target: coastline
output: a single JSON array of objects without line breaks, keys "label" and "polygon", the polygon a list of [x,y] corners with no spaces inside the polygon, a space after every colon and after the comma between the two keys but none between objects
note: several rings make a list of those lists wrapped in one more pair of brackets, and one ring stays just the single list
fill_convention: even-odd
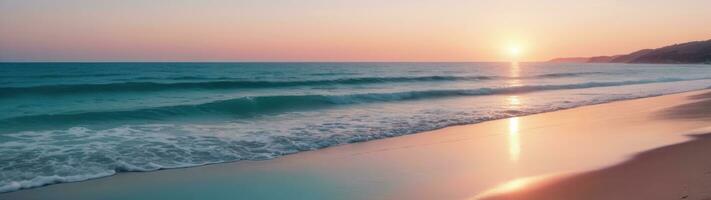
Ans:
[{"label": "coastline", "polygon": [[[625,162],[609,167],[567,176],[532,182],[528,187],[502,193],[483,198],[489,200],[496,200],[515,199],[519,200],[532,199],[661,199],[693,199],[706,200],[711,198],[711,160],[708,156],[711,152],[711,126],[689,135],[693,139],[686,142],[661,147],[640,153]],[[682,120],[711,120],[711,93],[701,93],[703,94],[689,96],[694,102],[683,104],[666,109],[659,113],[658,118]]]},{"label": "coastline", "polygon": [[[361,143],[349,144],[262,161],[244,161],[181,169],[164,170],[144,173],[124,173],[111,177],[80,182],[55,185],[0,194],[0,199],[41,199],[49,197],[79,199],[139,199],[166,198],[183,199],[208,195],[213,199],[226,199],[237,197],[267,199],[290,197],[302,198],[359,199],[366,197],[378,199],[425,199],[437,197],[455,199],[474,196],[500,183],[520,178],[554,173],[588,171],[624,161],[626,156],[642,151],[686,141],[684,133],[709,125],[703,121],[662,118],[654,118],[660,110],[695,101],[688,97],[708,92],[703,90],[684,93],[606,103],[525,116],[452,127],[416,134]],[[610,145],[610,149],[601,150],[593,148],[602,143]],[[625,143],[624,139],[636,140],[634,145]],[[614,110],[620,113],[611,117],[609,110]],[[592,154],[584,159],[580,158],[581,153]],[[550,157],[551,152],[560,152],[561,155]],[[209,187],[197,191],[196,186]],[[272,190],[281,191],[281,194],[273,194]],[[151,194],[140,193],[150,190]]]}]

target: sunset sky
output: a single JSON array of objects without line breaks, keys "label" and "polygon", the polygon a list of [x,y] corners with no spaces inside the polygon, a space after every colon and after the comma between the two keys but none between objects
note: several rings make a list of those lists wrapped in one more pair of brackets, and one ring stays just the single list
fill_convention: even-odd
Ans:
[{"label": "sunset sky", "polygon": [[536,1],[488,0],[473,1],[455,0],[350,0],[55,0],[0,0],[0,61],[498,61],[510,59],[511,48],[518,48],[518,59],[524,61],[545,60],[556,57],[608,55],[690,41],[711,39],[711,0],[597,0],[563,1],[544,0]]}]

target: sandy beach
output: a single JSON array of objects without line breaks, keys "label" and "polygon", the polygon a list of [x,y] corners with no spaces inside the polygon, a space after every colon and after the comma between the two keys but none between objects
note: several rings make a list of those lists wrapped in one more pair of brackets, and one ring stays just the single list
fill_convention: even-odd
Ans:
[{"label": "sandy beach", "polygon": [[697,135],[693,141],[663,147],[639,154],[632,159],[619,165],[567,177],[550,179],[531,184],[529,187],[484,199],[631,199],[691,199],[706,200],[711,198],[711,160],[708,156],[711,151],[711,135]]},{"label": "sandy beach", "polygon": [[505,199],[711,199],[711,165],[711,137],[702,134],[709,130],[709,90],[676,94],[608,103],[533,115],[490,121],[477,124],[458,126],[417,134],[340,146],[296,154],[265,161],[246,161],[190,168],[141,173],[124,173],[110,177],[80,182],[55,185],[0,194],[0,199],[436,199],[475,199],[480,198]]},{"label": "sandy beach", "polygon": [[[711,152],[711,128],[690,136],[694,138],[692,141],[658,148],[638,154],[628,161],[611,167],[570,176],[541,181],[526,188],[492,197],[486,199],[644,199],[693,199],[704,200],[711,199],[711,160],[708,156]],[[697,101],[672,107],[659,113],[658,117],[667,119],[708,121],[711,117],[711,93],[705,93],[688,97]]]}]

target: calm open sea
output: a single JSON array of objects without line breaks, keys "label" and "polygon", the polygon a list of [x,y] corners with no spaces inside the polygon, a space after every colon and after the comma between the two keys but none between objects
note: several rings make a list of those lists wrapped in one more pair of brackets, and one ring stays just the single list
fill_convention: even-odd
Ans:
[{"label": "calm open sea", "polygon": [[106,176],[125,171],[147,171],[234,161],[268,159],[283,155],[343,144],[397,136],[457,125],[620,100],[702,89],[711,87],[711,66],[705,65],[504,63],[22,63],[2,63],[0,67],[0,193],[56,183],[77,181]]}]

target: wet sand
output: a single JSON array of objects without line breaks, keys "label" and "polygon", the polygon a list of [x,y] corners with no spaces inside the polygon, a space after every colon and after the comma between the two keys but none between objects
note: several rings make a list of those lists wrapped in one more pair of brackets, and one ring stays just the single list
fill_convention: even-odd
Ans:
[{"label": "wet sand", "polygon": [[[641,153],[628,161],[611,167],[566,177],[553,178],[532,183],[528,187],[491,197],[486,199],[496,200],[511,199],[641,199],[649,200],[666,199],[711,200],[711,128],[704,134],[696,134],[691,136],[694,140],[683,143],[663,147]],[[681,120],[697,120],[711,122],[711,93],[690,96],[689,98],[697,101],[672,107],[659,112],[657,117],[661,118]]]},{"label": "wet sand", "polygon": [[[291,155],[264,161],[248,161],[143,173],[124,173],[111,177],[74,183],[60,184],[8,193],[0,194],[0,199],[469,199],[493,195],[506,190],[521,191],[538,188],[546,194],[542,188],[559,182],[582,172],[599,173],[616,164],[634,162],[645,154],[641,154],[630,161],[624,161],[641,152],[657,148],[671,148],[704,142],[698,146],[709,146],[706,139],[689,141],[689,134],[701,133],[711,125],[708,120],[675,113],[669,110],[685,110],[687,105],[701,102],[708,90],[609,103],[534,115],[491,121],[477,124],[451,127],[439,130],[399,137],[346,145]],[[668,155],[668,159],[682,159],[711,154],[681,154]],[[677,161],[687,167],[681,171],[695,171],[694,162]],[[671,182],[675,175],[670,174],[669,178],[646,182]],[[690,189],[689,198],[696,198],[696,194]],[[676,192],[674,198],[682,198],[684,194]],[[603,175],[587,175],[599,178]]]}]

